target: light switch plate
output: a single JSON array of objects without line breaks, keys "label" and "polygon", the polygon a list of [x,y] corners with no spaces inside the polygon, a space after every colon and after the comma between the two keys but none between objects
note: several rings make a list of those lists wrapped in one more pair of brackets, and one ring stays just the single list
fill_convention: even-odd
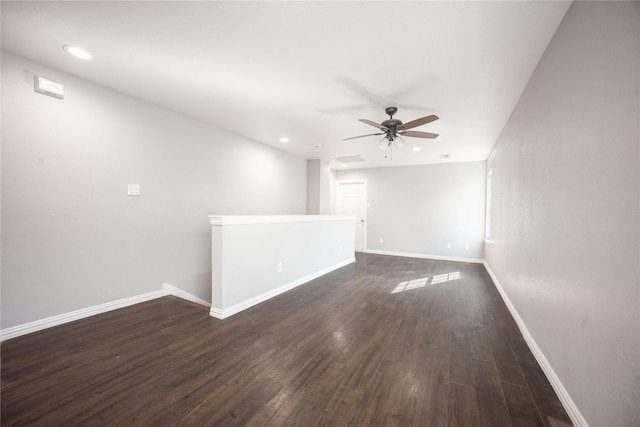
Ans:
[{"label": "light switch plate", "polygon": [[130,196],[140,196],[141,194],[141,186],[138,184],[128,184],[128,193],[126,193]]}]

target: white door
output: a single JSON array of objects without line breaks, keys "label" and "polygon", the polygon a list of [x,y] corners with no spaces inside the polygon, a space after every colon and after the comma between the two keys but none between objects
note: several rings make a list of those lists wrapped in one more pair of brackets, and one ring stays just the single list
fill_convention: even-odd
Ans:
[{"label": "white door", "polygon": [[355,232],[355,251],[362,252],[366,247],[366,230],[367,190],[366,180],[361,180],[353,181],[336,181],[336,214],[341,215],[356,215]]}]

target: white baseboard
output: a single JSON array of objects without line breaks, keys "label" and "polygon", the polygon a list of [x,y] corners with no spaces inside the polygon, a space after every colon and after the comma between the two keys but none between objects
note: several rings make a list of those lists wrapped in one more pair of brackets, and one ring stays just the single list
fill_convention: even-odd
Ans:
[{"label": "white baseboard", "polygon": [[451,257],[446,256],[442,256],[423,254],[407,253],[403,252],[385,251],[375,250],[371,249],[367,249],[363,252],[374,254],[395,256],[415,258],[431,259],[438,260],[454,261],[459,262],[482,263],[484,262],[484,260],[475,258]]},{"label": "white baseboard", "polygon": [[483,263],[495,286],[517,324],[526,342],[556,393],[572,421],[575,427],[588,427],[588,424],[575,404],[564,386],[537,344],[535,340],[528,330],[525,324],[512,303],[493,272],[486,262]]},{"label": "white baseboard", "polygon": [[168,283],[163,283],[162,288],[162,292],[164,296],[172,295],[177,297],[203,306],[210,307],[211,305],[210,303],[191,294],[187,293],[187,292]]},{"label": "white baseboard", "polygon": [[236,304],[225,309],[216,308],[212,306],[210,310],[210,316],[220,319],[224,319],[281,294],[312,280],[337,269],[352,263],[356,261],[354,257],[301,278],[288,283],[277,288]]},{"label": "white baseboard", "polygon": [[171,295],[199,304],[209,307],[209,303],[174,286],[164,282],[161,290],[151,292],[110,302],[58,315],[16,326],[0,330],[0,342],[34,332],[106,312],[158,298],[164,296]]},{"label": "white baseboard", "polygon": [[162,291],[155,291],[143,294],[110,302],[66,313],[38,320],[24,324],[4,329],[0,331],[0,342],[27,334],[63,324],[106,312],[136,304],[164,296]]}]

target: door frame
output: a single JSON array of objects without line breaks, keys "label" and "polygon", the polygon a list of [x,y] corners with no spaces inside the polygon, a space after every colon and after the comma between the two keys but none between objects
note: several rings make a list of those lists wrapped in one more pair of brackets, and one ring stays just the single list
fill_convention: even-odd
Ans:
[{"label": "door frame", "polygon": [[367,216],[368,212],[368,192],[367,179],[346,179],[342,180],[336,180],[335,203],[336,213],[340,212],[341,204],[341,189],[340,185],[347,184],[364,184],[364,210],[363,221],[364,221],[362,233],[362,252],[367,252],[367,236],[368,220]]}]

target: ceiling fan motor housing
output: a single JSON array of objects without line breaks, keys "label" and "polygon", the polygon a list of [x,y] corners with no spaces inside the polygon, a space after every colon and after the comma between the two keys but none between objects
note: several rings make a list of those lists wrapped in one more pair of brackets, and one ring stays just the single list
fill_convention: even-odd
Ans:
[{"label": "ceiling fan motor housing", "polygon": [[389,141],[393,141],[395,139],[399,125],[400,126],[404,123],[397,119],[393,119],[393,115],[397,113],[397,107],[387,107],[384,112],[391,117],[380,124],[387,128],[386,134]]},{"label": "ceiling fan motor housing", "polygon": [[398,130],[398,127],[402,125],[404,123],[403,122],[397,119],[389,119],[382,122],[381,125],[387,128],[386,134],[388,139],[392,140],[394,139]]}]

